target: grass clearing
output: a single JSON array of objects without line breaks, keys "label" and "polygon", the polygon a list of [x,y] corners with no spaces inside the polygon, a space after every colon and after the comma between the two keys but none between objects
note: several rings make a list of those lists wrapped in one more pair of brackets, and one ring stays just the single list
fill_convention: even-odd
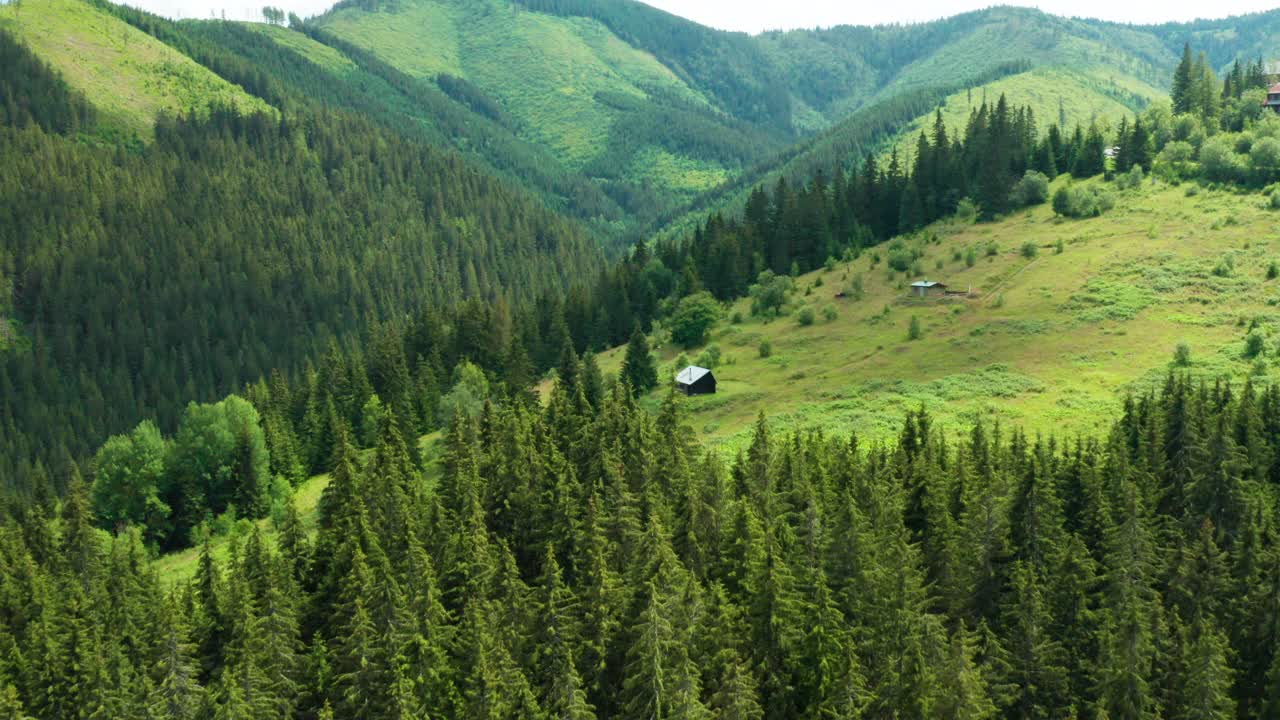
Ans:
[{"label": "grass clearing", "polygon": [[[1181,341],[1191,346],[1193,376],[1242,380],[1256,369],[1242,352],[1251,323],[1266,337],[1265,369],[1269,377],[1280,378],[1280,280],[1266,280],[1267,265],[1280,254],[1280,243],[1272,231],[1276,217],[1257,196],[1205,190],[1201,194],[1237,222],[1213,230],[1185,225],[1185,188],[1150,184],[1118,195],[1116,208],[1099,218],[1062,221],[1045,205],[986,224],[933,226],[920,235],[937,234],[939,243],[906,242],[926,253],[918,264],[931,278],[962,288],[972,284],[974,299],[910,299],[905,288],[916,277],[887,271],[888,246],[864,252],[859,259],[799,277],[792,306],[778,320],[751,319],[749,300],[739,301],[725,314],[742,313],[742,324],[723,323],[712,334],[725,359],[716,372],[719,394],[688,399],[690,423],[711,444],[733,453],[749,440],[751,424],[762,409],[779,428],[816,428],[828,433],[882,438],[899,431],[904,412],[924,406],[944,427],[959,428],[976,419],[1019,425],[1032,433],[1070,435],[1103,431],[1123,395],[1163,381]],[[834,303],[838,317],[803,327],[791,317],[801,305],[818,309]],[[664,378],[681,352],[696,359],[700,349],[658,348]],[[856,275],[863,276],[863,300],[832,297]],[[1026,241],[1050,249],[1061,239],[1064,252],[1041,251],[1032,261],[1018,251]],[[604,371],[615,371],[622,361],[620,348],[597,356]],[[1227,278],[1213,274],[1213,268],[1229,253],[1235,267]],[[911,316],[919,317],[923,337],[908,341]],[[978,251],[978,263],[969,268],[962,258],[970,247]],[[765,340],[772,346],[766,359],[756,351]],[[657,403],[658,390],[645,401]]]}]

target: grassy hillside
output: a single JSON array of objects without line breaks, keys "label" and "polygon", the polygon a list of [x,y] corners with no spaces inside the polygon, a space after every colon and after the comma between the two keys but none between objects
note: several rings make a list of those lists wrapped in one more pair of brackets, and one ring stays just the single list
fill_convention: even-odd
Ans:
[{"label": "grassy hillside", "polygon": [[[1269,263],[1280,258],[1280,242],[1270,230],[1276,219],[1257,196],[1206,191],[1188,197],[1186,188],[1160,185],[1119,193],[1115,209],[1100,218],[1073,222],[1056,218],[1045,205],[991,224],[934,226],[905,244],[920,249],[923,276],[975,291],[968,300],[921,300],[908,297],[907,285],[915,278],[887,272],[885,246],[849,263],[800,277],[795,305],[813,308],[817,322],[804,328],[790,315],[768,322],[750,317],[749,301],[739,301],[732,310],[745,318],[739,325],[725,321],[713,336],[723,355],[717,395],[690,399],[691,426],[727,451],[740,447],[761,410],[780,425],[880,437],[896,432],[905,411],[922,405],[952,428],[979,418],[1059,435],[1102,430],[1124,394],[1164,380],[1177,344],[1187,342],[1192,352],[1191,373],[1240,380],[1252,371],[1277,378],[1276,339],[1280,337],[1279,286],[1266,278]],[[1268,338],[1265,364],[1243,357],[1245,335],[1255,318]],[[861,275],[866,295],[860,300],[833,297]],[[601,367],[614,371],[621,363],[621,348],[601,355]],[[666,378],[679,351],[669,346],[660,350]],[[912,317],[920,319],[923,338],[907,340]],[[822,309],[834,307],[839,318],[825,322]],[[767,340],[773,353],[764,359],[757,349]],[[1027,242],[1037,249],[1034,258],[1023,253]],[[964,258],[972,249],[976,262],[971,268]],[[696,361],[701,349],[686,353]]]},{"label": "grassy hillside", "polygon": [[157,114],[204,110],[213,104],[234,106],[244,111],[269,110],[269,106],[177,51],[115,17],[79,0],[27,0],[0,6],[0,26],[14,34],[63,75],[70,86],[82,92],[98,109],[101,122],[106,128],[148,137]]},{"label": "grassy hillside", "polygon": [[354,7],[343,7],[321,21],[324,28],[341,37],[371,49],[388,62],[416,77],[433,78],[442,73],[465,78],[501,102],[531,137],[553,148],[570,166],[581,167],[602,153],[618,111],[598,97],[600,93],[619,93],[643,99],[651,89],[668,92],[693,103],[707,102],[653,57],[622,42],[597,21],[581,18],[562,18],[531,12],[503,2],[451,2],[447,0],[409,0],[373,13]]}]

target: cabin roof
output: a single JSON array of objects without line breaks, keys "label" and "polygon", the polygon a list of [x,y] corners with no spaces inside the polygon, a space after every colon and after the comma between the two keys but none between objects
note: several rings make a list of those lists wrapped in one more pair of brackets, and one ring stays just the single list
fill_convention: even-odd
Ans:
[{"label": "cabin roof", "polygon": [[1270,94],[1280,93],[1280,82],[1274,84],[1268,88],[1267,93]]},{"label": "cabin roof", "polygon": [[941,287],[946,287],[945,283],[934,281],[923,281],[917,281],[912,283],[911,287],[920,287],[924,288]]},{"label": "cabin roof", "polygon": [[679,372],[676,377],[676,382],[680,384],[691,385],[703,377],[711,372],[708,368],[698,366],[690,365]]}]

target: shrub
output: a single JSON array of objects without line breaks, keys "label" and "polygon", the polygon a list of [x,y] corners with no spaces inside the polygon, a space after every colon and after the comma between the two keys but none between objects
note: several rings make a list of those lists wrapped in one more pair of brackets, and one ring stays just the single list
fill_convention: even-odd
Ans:
[{"label": "shrub", "polygon": [[974,248],[970,247],[965,253],[965,262],[966,266],[972,268],[976,263],[977,256]]},{"label": "shrub", "polygon": [[975,222],[979,214],[979,207],[971,198],[965,197],[960,200],[955,211],[955,218],[962,223],[969,224]]},{"label": "shrub", "polygon": [[829,272],[835,269],[837,264],[837,259],[833,256],[829,256],[824,262],[824,269]]},{"label": "shrub", "polygon": [[846,293],[850,297],[856,300],[863,299],[865,292],[863,278],[861,274],[856,274],[850,281]]},{"label": "shrub", "polygon": [[1269,281],[1280,277],[1280,265],[1273,259],[1268,266],[1266,277]]},{"label": "shrub", "polygon": [[998,245],[993,242],[987,244],[986,248],[985,253],[988,257],[993,257],[999,254],[999,250]]},{"label": "shrub", "polygon": [[835,321],[838,317],[838,312],[833,304],[827,304],[822,311],[822,315],[825,321],[830,322]]},{"label": "shrub", "polygon": [[1177,344],[1174,354],[1174,364],[1179,367],[1186,367],[1191,365],[1191,348],[1186,342]]},{"label": "shrub", "polygon": [[1028,170],[1020,180],[1015,185],[1010,195],[1010,202],[1015,207],[1023,207],[1041,204],[1048,200],[1049,178],[1044,174],[1034,170]]},{"label": "shrub", "polygon": [[1167,143],[1156,158],[1154,167],[1157,175],[1173,180],[1178,180],[1188,178],[1195,174],[1195,165],[1193,161],[1195,149],[1191,144],[1185,141],[1177,140]]},{"label": "shrub", "polygon": [[1118,176],[1115,180],[1115,186],[1122,190],[1136,188],[1140,186],[1144,178],[1142,167],[1139,165],[1134,165],[1128,173]]},{"label": "shrub", "polygon": [[1060,237],[1056,241],[1054,246],[1055,254],[1063,254],[1065,247],[1064,242]]},{"label": "shrub", "polygon": [[815,314],[812,308],[808,306],[805,306],[796,313],[796,319],[801,326],[809,326],[813,324],[815,320]]},{"label": "shrub", "polygon": [[1039,249],[1038,245],[1032,241],[1026,241],[1021,247],[1020,253],[1024,258],[1033,259],[1037,257]]},{"label": "shrub", "polygon": [[918,316],[913,315],[910,322],[908,334],[908,339],[912,341],[918,340],[922,338],[923,332]]},{"label": "shrub", "polygon": [[1253,363],[1250,370],[1251,375],[1256,376],[1265,376],[1268,372],[1268,367],[1267,363],[1263,358],[1259,357]]},{"label": "shrub", "polygon": [[1265,341],[1261,334],[1255,332],[1251,332],[1246,336],[1244,356],[1247,358],[1255,358],[1261,356],[1265,350]]},{"label": "shrub", "polygon": [[1249,162],[1255,179],[1260,182],[1268,182],[1275,179],[1280,170],[1280,141],[1272,137],[1265,137],[1254,142],[1249,152]]},{"label": "shrub", "polygon": [[1200,161],[1202,169],[1208,179],[1223,182],[1234,182],[1244,179],[1247,165],[1245,157],[1237,152],[1229,134],[1224,133],[1213,137],[1205,141],[1200,151]]},{"label": "shrub", "polygon": [[721,349],[718,344],[712,343],[706,347],[698,357],[696,364],[706,368],[713,369],[720,365],[722,357]]},{"label": "shrub", "polygon": [[764,340],[759,344],[758,351],[760,358],[769,358],[772,354],[772,343],[768,340]]},{"label": "shrub", "polygon": [[1212,274],[1217,277],[1231,277],[1234,273],[1234,258],[1230,254],[1222,257],[1212,270]]},{"label": "shrub", "polygon": [[741,324],[744,320],[743,316],[741,311],[734,311],[730,319],[732,324]]},{"label": "shrub", "polygon": [[1271,210],[1280,210],[1280,188],[1277,188],[1270,193],[1268,206]]},{"label": "shrub", "polygon": [[1114,206],[1114,201],[1110,194],[1096,187],[1081,185],[1062,186],[1054,195],[1053,202],[1053,208],[1056,214],[1066,217],[1075,218],[1097,217]]}]

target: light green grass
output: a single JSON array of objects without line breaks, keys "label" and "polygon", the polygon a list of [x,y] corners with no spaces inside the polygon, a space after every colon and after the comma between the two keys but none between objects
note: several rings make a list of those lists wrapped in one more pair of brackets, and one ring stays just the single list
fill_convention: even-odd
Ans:
[{"label": "light green grass", "polygon": [[284,27],[253,22],[241,23],[246,28],[267,35],[278,44],[295,52],[314,64],[335,74],[342,75],[357,69],[357,65],[339,50],[315,41],[305,34]]},{"label": "light green grass", "polygon": [[[732,306],[746,320],[737,326],[724,321],[713,334],[726,360],[716,371],[719,394],[689,399],[690,422],[710,443],[731,452],[742,446],[758,413],[763,410],[780,428],[819,428],[826,432],[883,438],[899,430],[905,412],[923,406],[944,426],[958,431],[976,418],[1060,436],[1100,432],[1112,421],[1122,396],[1164,380],[1178,342],[1192,347],[1194,375],[1243,380],[1254,364],[1241,356],[1248,322],[1257,317],[1267,338],[1267,376],[1280,377],[1280,292],[1280,281],[1265,280],[1267,263],[1280,257],[1280,243],[1272,229],[1279,215],[1262,208],[1262,197],[1210,191],[1188,198],[1183,188],[1159,186],[1119,194],[1116,208],[1103,217],[1079,221],[1057,220],[1046,205],[992,223],[966,226],[937,225],[920,234],[926,256],[919,262],[927,276],[963,288],[972,284],[977,297],[966,300],[920,300],[907,297],[906,287],[913,279],[900,274],[890,281],[884,260],[872,269],[872,250],[853,262],[799,277],[795,308],[808,304],[818,312],[818,322],[803,328],[789,315],[768,322],[750,318],[748,300]],[[862,274],[867,296],[860,301],[833,298],[855,274]],[[670,377],[679,348],[659,348],[663,377]],[[1234,255],[1236,272],[1230,277],[1216,277],[1212,270],[1226,254]],[[602,369],[615,372],[621,362],[621,347],[600,355]],[[921,319],[924,338],[907,340],[911,316]],[[972,269],[953,255],[975,247],[978,261]],[[1028,240],[1040,246],[1037,258],[1029,261],[1018,251]],[[829,303],[838,309],[838,319],[824,323],[820,310]],[[767,338],[773,355],[760,359],[757,347]],[[999,249],[993,258],[983,254],[991,242]],[[656,404],[660,390],[645,401]]]},{"label": "light green grass", "polygon": [[580,169],[603,152],[618,110],[599,100],[598,93],[609,92],[645,97],[649,88],[661,88],[702,105],[706,101],[651,55],[627,45],[597,21],[581,18],[564,18],[532,12],[499,0],[402,0],[393,7],[372,13],[354,7],[341,9],[321,21],[327,30],[372,52],[404,72],[428,79],[442,73],[464,77],[495,99],[520,122],[524,136],[547,146],[571,168]]},{"label": "light green grass", "polygon": [[0,26],[12,31],[39,56],[61,73],[71,87],[81,91],[100,110],[103,127],[149,137],[158,114],[206,110],[212,104],[231,106],[246,112],[271,110],[269,106],[179,52],[109,14],[77,0],[22,0],[21,5],[0,5]]}]

